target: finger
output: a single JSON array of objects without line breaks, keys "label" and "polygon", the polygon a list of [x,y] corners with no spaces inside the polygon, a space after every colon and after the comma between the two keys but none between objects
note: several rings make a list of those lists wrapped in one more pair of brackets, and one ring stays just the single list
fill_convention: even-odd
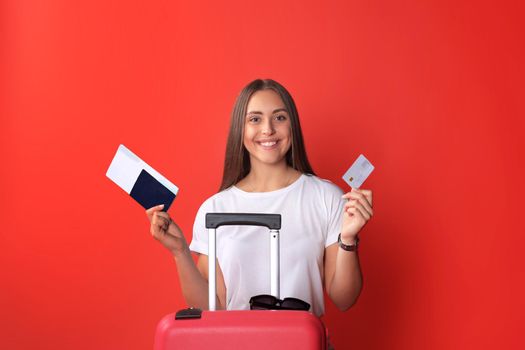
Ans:
[{"label": "finger", "polygon": [[357,189],[353,188],[350,192],[345,193],[342,197],[347,199],[351,197],[352,195],[356,193],[364,195],[367,199],[369,202],[371,206],[372,204],[372,192],[371,190],[363,189]]},{"label": "finger", "polygon": [[373,194],[373,192],[371,190],[363,189],[358,190],[366,197],[370,205],[371,206],[372,206]]},{"label": "finger", "polygon": [[159,241],[163,242],[167,237],[168,236],[170,236],[168,232],[168,227],[166,223],[162,220],[160,220],[164,222],[163,223],[157,224],[153,224],[151,227],[151,233],[154,238]]},{"label": "finger", "polygon": [[367,210],[363,204],[357,200],[353,200],[351,201],[345,205],[345,210],[347,211],[352,208],[357,208],[362,215],[367,221],[371,218],[372,214],[367,211]]},{"label": "finger", "polygon": [[364,194],[366,192],[371,192],[371,190],[364,189],[360,188],[351,188],[353,189],[349,192],[352,193],[357,193]]},{"label": "finger", "polygon": [[154,213],[156,214],[155,215],[169,223],[170,221],[171,223],[171,219],[168,213],[162,211],[158,211]]},{"label": "finger", "polygon": [[351,193],[349,196],[349,201],[354,200],[356,200],[360,202],[366,209],[370,214],[371,215],[375,214],[374,213],[374,210],[372,209],[372,205],[369,203],[367,198],[363,195],[359,193]]},{"label": "finger", "polygon": [[363,225],[368,221],[366,219],[358,208],[354,207],[350,207],[346,212],[346,214],[353,217],[362,222],[362,226]]},{"label": "finger", "polygon": [[357,200],[364,206],[367,211],[371,216],[373,215],[373,211],[372,207],[367,198],[364,194],[359,193],[355,192],[356,193],[349,193],[348,199],[351,200]]},{"label": "finger", "polygon": [[164,208],[164,204],[161,204],[150,208],[146,210],[146,213],[151,214],[154,212],[162,210]]},{"label": "finger", "polygon": [[371,207],[372,205],[372,198],[373,198],[371,190],[363,189],[353,189],[351,193],[355,193],[363,195],[369,203]]},{"label": "finger", "polygon": [[169,214],[167,212],[163,211],[159,210],[161,211],[156,211],[155,213],[160,216],[162,217],[169,218]]},{"label": "finger", "polygon": [[154,212],[156,212],[160,211],[164,208],[164,204],[162,204],[150,208],[146,210],[146,214],[149,220],[150,219],[151,221]]},{"label": "finger", "polygon": [[164,231],[166,231],[169,226],[169,219],[167,219],[164,217],[158,212],[154,212],[153,214],[152,221],[151,220],[152,227],[155,226]]},{"label": "finger", "polygon": [[163,234],[162,227],[162,226],[157,223],[152,222],[150,229],[150,232],[153,237],[159,241]]},{"label": "finger", "polygon": [[347,199],[351,196],[349,195],[353,192],[348,192],[344,194],[343,193],[342,198]]},{"label": "finger", "polygon": [[170,217],[170,220],[167,233],[173,236],[181,238],[180,237],[182,236],[182,232],[180,228],[176,223],[177,222],[173,221]]}]

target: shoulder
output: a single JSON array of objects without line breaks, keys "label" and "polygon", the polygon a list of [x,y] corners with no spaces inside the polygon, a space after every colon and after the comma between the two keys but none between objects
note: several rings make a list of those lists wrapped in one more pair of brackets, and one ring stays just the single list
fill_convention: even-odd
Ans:
[{"label": "shoulder", "polygon": [[205,200],[201,205],[198,210],[195,217],[194,226],[194,234],[200,230],[204,231],[204,227],[205,217],[207,213],[216,212],[228,212],[231,205],[232,200],[224,200],[225,197],[231,197],[229,194],[229,188],[213,195]]},{"label": "shoulder", "polygon": [[218,206],[228,202],[232,201],[234,194],[232,188],[228,188],[217,193],[206,199],[201,205],[199,209],[199,212],[203,211],[207,212],[216,211]]},{"label": "shoulder", "polygon": [[333,196],[338,196],[338,197],[342,196],[343,192],[337,185],[326,179],[324,179],[314,175],[309,175],[305,174],[304,177],[305,185],[309,190],[313,190],[318,192],[324,195]]}]

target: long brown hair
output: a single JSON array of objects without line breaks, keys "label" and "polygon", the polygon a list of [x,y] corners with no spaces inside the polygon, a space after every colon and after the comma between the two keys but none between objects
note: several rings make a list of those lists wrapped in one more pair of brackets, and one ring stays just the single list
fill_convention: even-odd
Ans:
[{"label": "long brown hair", "polygon": [[307,157],[297,110],[295,103],[291,95],[282,85],[275,81],[270,79],[258,79],[249,83],[240,93],[235,102],[231,115],[230,127],[227,141],[223,175],[220,191],[228,188],[234,185],[248,175],[251,166],[249,154],[243,143],[244,128],[247,108],[248,103],[251,97],[255,92],[268,89],[272,90],[278,94],[284,103],[290,117],[292,138],[292,144],[286,155],[286,160],[288,165],[302,173],[315,175]]}]

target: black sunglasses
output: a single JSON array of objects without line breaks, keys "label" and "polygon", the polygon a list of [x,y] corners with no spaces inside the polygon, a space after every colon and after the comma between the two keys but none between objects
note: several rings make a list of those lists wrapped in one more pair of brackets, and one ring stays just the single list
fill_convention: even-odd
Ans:
[{"label": "black sunglasses", "polygon": [[258,295],[250,298],[250,310],[295,310],[308,311],[310,308],[310,304],[304,301],[297,298],[289,297],[283,299],[279,299],[272,295]]}]

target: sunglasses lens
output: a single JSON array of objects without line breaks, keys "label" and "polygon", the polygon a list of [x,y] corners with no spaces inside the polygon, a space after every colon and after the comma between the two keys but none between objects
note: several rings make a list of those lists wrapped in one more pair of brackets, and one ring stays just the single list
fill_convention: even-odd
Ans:
[{"label": "sunglasses lens", "polygon": [[278,304],[279,300],[275,297],[271,295],[259,295],[252,297],[250,300],[250,309],[255,310],[260,309],[258,310],[265,309],[272,309]]},{"label": "sunglasses lens", "polygon": [[308,311],[310,308],[310,304],[302,300],[295,298],[285,298],[281,304],[282,308],[286,309],[297,310],[301,310]]},{"label": "sunglasses lens", "polygon": [[270,305],[274,305],[278,303],[278,299],[274,296],[270,295],[258,295],[251,298],[254,302],[267,304]]}]

